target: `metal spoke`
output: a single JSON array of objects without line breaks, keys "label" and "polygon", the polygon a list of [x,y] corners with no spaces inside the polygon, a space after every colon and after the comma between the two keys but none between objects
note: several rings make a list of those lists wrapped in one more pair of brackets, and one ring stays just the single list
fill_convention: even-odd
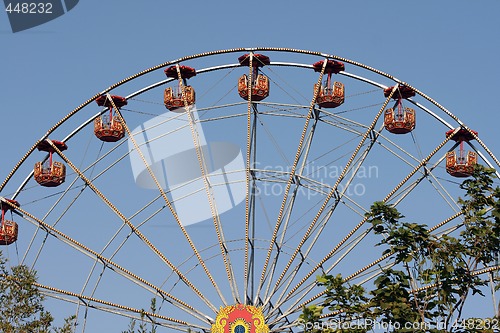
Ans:
[{"label": "metal spoke", "polygon": [[[318,122],[318,117],[319,113],[317,111],[315,114],[313,123],[309,132],[307,135],[307,140],[306,140],[303,152],[301,154],[302,163],[296,175],[296,180],[297,184],[290,198],[286,212],[286,215],[282,229],[281,237],[277,244],[278,250],[282,247],[285,241],[286,232],[291,218],[294,205],[300,185],[300,180],[299,180],[302,175],[307,162],[307,160],[316,130]],[[268,280],[268,284],[263,297],[264,301],[263,306],[266,306],[270,299],[270,293],[273,295],[276,289],[270,290],[276,268],[278,262],[279,254],[279,250],[273,259],[270,270],[271,271],[270,276]],[[300,251],[300,244],[298,249]],[[280,283],[278,281],[276,284]]]},{"label": "metal spoke", "polygon": [[19,207],[15,207],[7,201],[2,198],[2,203],[10,205],[15,208],[15,212],[25,219],[27,221],[43,229],[47,234],[52,236],[65,243],[76,250],[103,264],[103,266],[108,268],[128,279],[134,283],[148,290],[161,295],[178,304],[180,309],[182,309],[199,318],[201,317],[206,319],[210,318],[185,302],[179,299],[135,274],[122,267],[111,260],[73,239],[45,222]]},{"label": "metal spoke", "polygon": [[[179,63],[176,64],[177,77],[184,106],[184,112],[187,114],[193,142],[195,149],[197,158],[201,173],[201,177],[203,181],[211,213],[221,252],[226,271],[226,273],[233,297],[236,302],[238,298],[238,293],[229,257],[227,255],[228,252],[216,204],[212,189],[208,178],[206,160],[201,145],[200,139],[193,116],[190,109],[184,89],[183,79],[181,73]],[[227,305],[227,302],[224,297],[219,288],[208,271],[202,259],[200,257],[200,264],[205,268],[208,275],[222,300],[223,304]]]},{"label": "metal spoke", "polygon": [[280,284],[285,277],[285,274],[296,258],[297,254],[300,253],[302,259],[293,270],[291,274],[285,279],[289,281],[287,285],[283,288],[282,294],[278,298],[277,304],[279,304],[284,295],[284,294],[298,273],[301,266],[305,259],[313,249],[326,225],[330,219],[340,201],[344,198],[351,199],[346,196],[345,193],[356,176],[359,169],[360,169],[379,135],[383,129],[382,126],[376,133],[374,138],[362,154],[359,159],[354,168],[347,168],[345,174],[350,173],[351,175],[345,184],[340,194],[335,186],[330,188],[330,192],[334,192],[335,201],[322,220],[317,229],[308,248],[305,253],[301,253],[300,251],[305,242],[313,233],[314,229],[314,225],[310,227],[297,247],[297,251],[292,256],[279,278],[276,282],[272,293],[267,300],[269,300],[271,296],[277,292],[280,287]]},{"label": "metal spoke", "polygon": [[[281,303],[286,302],[312,275],[316,271],[320,268],[337,252],[339,248],[357,232],[364,224],[368,219],[368,217],[364,217],[362,221],[355,226],[341,241],[308,273],[299,282],[284,298]],[[422,160],[420,164],[413,169],[381,202],[386,202],[422,167],[427,164],[428,161],[450,140],[452,135],[450,135],[433,150],[427,157]],[[453,133],[453,134],[459,131],[458,127]],[[327,273],[330,270],[326,270]]]},{"label": "metal spoke", "polygon": [[[339,176],[332,189],[326,198],[323,204],[313,220],[310,225],[308,229],[304,235],[296,250],[285,267],[278,281],[280,282],[291,265],[298,253],[298,251],[309,237],[310,234],[318,220],[323,213],[329,201],[333,196],[336,192],[339,185],[345,176],[355,158],[363,145],[365,141],[371,133],[379,118],[388,103],[392,97],[398,86],[396,84],[387,98],[385,102],[378,112],[368,129],[363,136],[362,139],[348,161],[342,172]],[[292,294],[296,289],[294,288],[288,295]],[[278,285],[280,283],[275,283]]]},{"label": "metal spoke", "polygon": [[133,232],[165,263],[181,277],[185,284],[191,288],[198,296],[203,301],[215,312],[217,311],[214,305],[204,296],[202,292],[197,289],[170,260],[165,257],[137,228],[113,205],[81,171],[67,158],[51,140],[46,139],[54,150],[79,176],[102,200],[124,223],[128,225]]},{"label": "metal spoke", "polygon": [[[295,176],[295,172],[301,155],[303,143],[309,126],[309,122],[313,114],[313,111],[320,88],[321,83],[325,72],[328,59],[325,59],[320,73],[310,106],[302,132],[295,157],[292,165],[289,179],[286,186],[283,199],[279,211],[277,220],[271,239],[268,251],[264,263],[256,297],[259,297],[260,292],[263,285],[267,268],[275,243],[276,238],[282,222],[283,214],[288,197],[288,194]],[[257,303],[256,299],[253,303]]]},{"label": "metal spoke", "polygon": [[[409,204],[425,190],[453,215],[430,229],[434,237],[441,237],[464,227],[461,209],[453,197],[459,181],[443,177],[445,156],[436,155],[453,134],[426,156],[421,153],[428,141],[416,141],[417,130],[406,136],[392,136],[374,127],[398,87],[405,86],[415,92],[415,97],[406,99],[424,114],[422,124],[431,119],[438,130],[467,131],[477,143],[467,142],[482,163],[496,169],[500,177],[500,162],[489,148],[454,114],[419,90],[393,76],[361,63],[334,55],[297,49],[266,47],[262,48],[236,48],[196,54],[164,62],[124,79],[99,92],[71,111],[47,131],[23,156],[0,185],[1,195],[24,202],[22,208],[14,208],[13,212],[35,227],[30,236],[20,235],[21,264],[29,261],[33,268],[43,270],[42,263],[50,253],[51,239],[57,239],[58,245],[84,255],[89,271],[81,276],[83,284],[77,285],[78,293],[40,285],[43,295],[74,305],[81,330],[92,329],[92,310],[139,320],[144,316],[147,322],[172,330],[209,332],[220,306],[239,304],[261,306],[271,332],[294,332],[298,330],[294,321],[303,307],[317,301],[323,296],[313,278],[314,273],[327,274],[349,262],[371,237],[371,226],[366,224],[367,199],[352,195],[348,190],[365,164],[376,158],[385,158],[380,162],[403,168],[387,174],[393,177],[403,170],[402,180],[382,201],[395,207]],[[128,136],[103,150],[87,165],[75,166],[48,138],[57,136],[84,146],[84,136],[94,120],[109,109],[87,115],[82,110],[105,94]],[[175,136],[178,129],[187,130],[189,125],[201,175],[182,183],[163,186],[148,164],[145,153],[150,143]],[[122,207],[97,184],[106,184],[103,178],[122,169],[123,163],[133,152],[138,154],[156,186],[159,192],[137,206],[138,202]],[[303,103],[305,87],[315,66],[308,63],[312,57],[324,61],[318,80],[319,87],[326,70],[326,61],[333,59],[353,66],[338,74],[351,82],[353,90],[346,98],[354,103],[333,110],[318,107],[316,101],[319,90],[315,89],[309,105]],[[140,117],[161,117],[159,110],[164,104],[153,95],[163,86],[178,79],[187,120],[174,131],[163,131],[141,143],[136,142],[137,135],[155,127],[142,128],[132,134],[123,117],[132,125]],[[239,126],[230,129],[239,147],[246,146],[244,167],[209,172],[210,158],[202,147],[200,127],[205,124],[212,129],[223,129],[226,124]],[[111,230],[101,247],[100,238],[90,238],[85,246],[63,232],[63,220],[77,216],[88,199],[95,200],[119,225]],[[66,185],[59,190],[44,192],[31,184],[34,175],[28,159],[40,143],[46,141],[73,171],[66,175]],[[135,300],[130,307],[97,298],[108,277],[130,284],[143,293],[153,295],[161,301],[160,311],[181,310],[171,317],[141,310]],[[199,194],[209,206],[213,224],[209,222],[211,242],[201,248],[203,234],[182,224],[182,214],[173,206]],[[160,281],[148,282],[145,275],[155,272],[132,272],[115,263],[135,239],[137,235],[140,247],[167,269]],[[181,232],[182,253],[162,253],[145,229],[164,215],[175,220]],[[275,52],[280,54],[261,72],[275,76],[269,79],[277,94],[263,101],[253,101],[252,90],[256,52]],[[345,280],[359,285],[373,281],[384,267],[394,266],[393,253],[379,257],[357,259]],[[194,61],[197,75],[217,78],[200,84],[197,113],[201,119],[189,111],[179,64]],[[217,192],[221,186],[245,186],[245,201],[223,215],[239,220],[237,237],[223,222],[219,212],[225,210]],[[236,85],[231,80],[242,65],[229,57],[244,53],[249,55],[247,97],[245,102],[233,94]],[[148,104],[143,108],[118,109],[110,93],[119,89],[133,88],[124,99]],[[341,164],[343,171],[326,181],[307,169],[316,162],[327,168]],[[327,243],[334,221],[351,220],[358,225],[342,225],[346,234],[333,234],[335,243]],[[177,67],[177,78],[156,79],[157,72],[169,66]],[[384,103],[366,101],[387,88],[386,84],[394,87]],[[258,169],[260,161],[285,163],[287,170]],[[289,125],[298,142],[292,141],[276,129],[275,124]],[[306,80],[286,81],[285,76],[297,69],[307,74]],[[269,198],[260,197],[260,191],[270,187],[284,192]],[[372,108],[382,107],[371,124],[363,118]],[[416,283],[411,285],[414,293],[433,287]],[[329,145],[324,143],[323,135],[340,134]],[[496,272],[500,267],[484,267],[478,274]],[[159,127],[178,117],[159,118]],[[303,192],[320,196],[319,200],[302,197]],[[245,178],[227,177],[219,182],[223,175],[239,175],[245,172]],[[199,68],[201,61],[207,61],[211,67]],[[321,318],[329,318],[337,313],[327,313]],[[92,156],[79,154],[84,161]],[[72,125],[70,134],[62,134]],[[243,187],[238,193],[243,198]]]},{"label": "metal spoke", "polygon": [[[252,111],[255,107],[252,101],[253,82],[256,78],[253,78],[253,65],[254,57],[253,53],[249,53],[249,72],[247,80],[247,126],[246,130],[247,134],[246,139],[246,152],[245,183],[246,187],[245,192],[245,239],[244,262],[244,268],[243,277],[244,289],[243,300],[244,304],[247,304],[249,298],[248,294],[249,268],[249,247],[251,246],[250,233],[250,225],[251,215],[250,217],[251,202],[250,193],[254,194],[254,186],[250,183],[251,173],[251,169],[252,147],[253,149],[252,143],[255,142],[256,128],[255,123],[257,117],[254,117],[254,123],[252,127]],[[253,153],[255,158],[256,154],[254,149]],[[255,108],[255,113],[258,113]],[[252,231],[255,226],[253,225]]]},{"label": "metal spoke", "polygon": [[[312,274],[324,264],[327,260],[331,258],[346,241],[367,221],[368,217],[365,217],[361,222],[352,229],[346,237],[325,256],[316,267],[315,267],[288,293],[283,302],[289,299],[299,287],[309,279]],[[448,137],[432,152],[409,174],[386,196],[382,202],[387,202],[397,191],[400,188],[423,166],[427,163],[430,158],[434,155],[450,140],[451,136]],[[459,129],[455,129],[454,133],[458,132]]]},{"label": "metal spoke", "polygon": [[[95,307],[89,304],[92,303],[96,303],[101,304],[107,306],[116,310],[123,310],[129,312],[129,313],[142,314],[151,319],[155,318],[159,319],[173,323],[178,324],[177,326],[171,325],[161,325],[179,330],[181,329],[187,332],[189,328],[207,329],[207,327],[201,326],[177,319],[146,311],[142,309],[138,309],[122,305],[75,293],[52,287],[47,286],[39,283],[34,282],[33,285],[38,288],[42,289],[46,291],[45,295],[52,297],[54,297],[54,293],[56,294],[69,296],[77,300],[86,304],[90,307]],[[102,310],[104,308],[99,308]]]}]

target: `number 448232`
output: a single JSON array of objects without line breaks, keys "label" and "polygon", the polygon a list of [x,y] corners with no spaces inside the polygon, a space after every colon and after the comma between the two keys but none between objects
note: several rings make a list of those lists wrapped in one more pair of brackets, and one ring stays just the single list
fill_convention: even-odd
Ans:
[{"label": "number 448232", "polygon": [[9,3],[6,7],[6,12],[10,13],[27,14],[52,14],[52,3],[17,3],[15,4]]}]

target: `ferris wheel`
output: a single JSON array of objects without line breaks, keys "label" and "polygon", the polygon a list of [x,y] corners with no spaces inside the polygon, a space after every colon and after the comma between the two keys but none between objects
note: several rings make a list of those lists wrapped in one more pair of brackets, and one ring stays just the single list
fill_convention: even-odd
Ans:
[{"label": "ferris wheel", "polygon": [[[97,93],[67,114],[28,150],[0,186],[2,221],[0,245],[11,261],[37,269],[39,289],[48,296],[51,306],[67,309],[71,303],[81,331],[92,331],[106,320],[125,329],[128,319],[142,317],[164,330],[234,333],[297,331],[296,321],[303,308],[320,300],[325,291],[316,284],[316,275],[341,273],[349,283],[369,284],[391,259],[374,250],[377,242],[365,215],[375,200],[393,205],[409,219],[426,223],[436,235],[453,232],[463,221],[457,199],[462,194],[459,185],[478,163],[499,169],[500,163],[477,133],[440,104],[410,84],[364,64],[330,54],[285,48],[240,48],[203,53],[172,60],[137,73]],[[155,309],[149,310],[151,298],[156,300]]]}]

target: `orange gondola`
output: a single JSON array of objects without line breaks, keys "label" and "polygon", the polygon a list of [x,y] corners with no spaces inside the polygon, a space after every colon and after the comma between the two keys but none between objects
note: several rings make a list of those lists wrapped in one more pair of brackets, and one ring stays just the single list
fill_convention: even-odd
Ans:
[{"label": "orange gondola", "polygon": [[[15,209],[10,205],[6,203],[1,202],[1,208],[2,214],[1,212],[0,235],[0,245],[9,245],[17,241],[18,235],[18,226],[16,222],[8,220],[5,217],[6,211]],[[20,204],[16,200],[4,199],[13,205],[19,208]]]},{"label": "orange gondola", "polygon": [[[326,75],[326,79],[324,82],[319,88],[318,94],[316,99],[316,103],[322,108],[334,108],[339,106],[344,103],[345,95],[345,91],[343,83],[339,82],[332,82],[332,74],[337,74],[341,71],[345,70],[345,65],[341,62],[329,59],[331,60],[327,60],[324,72]],[[319,61],[315,63],[314,62],[313,67],[316,72],[321,72],[323,68],[324,61]],[[317,83],[314,86],[314,91],[318,90]]]},{"label": "orange gondola", "polygon": [[[64,164],[53,160],[53,154],[56,150],[46,140],[40,142],[37,146],[39,151],[45,151],[49,153],[48,159],[44,162],[37,162],[34,167],[34,178],[37,182],[39,184],[46,187],[54,187],[58,186],[64,182],[66,173],[66,168]],[[52,142],[61,152],[67,149],[67,145],[63,142],[52,140]]]},{"label": "orange gondola", "polygon": [[250,66],[250,57],[252,57],[252,82],[250,83],[247,75],[245,74],[240,77],[238,81],[238,92],[241,98],[248,100],[249,89],[251,92],[251,101],[261,101],[269,96],[270,86],[268,77],[260,72],[259,68],[270,64],[270,58],[261,54],[246,54],[237,58],[241,66]]},{"label": "orange gondola", "polygon": [[[415,96],[414,90],[405,86],[399,86],[392,97],[396,101],[393,107],[385,110],[384,115],[384,126],[387,131],[394,134],[405,134],[410,132],[416,127],[416,117],[415,110],[411,108],[402,106],[402,100]],[[384,97],[389,97],[393,87],[384,88]]]},{"label": "orange gondola", "polygon": [[186,66],[171,66],[164,70],[167,77],[178,79],[180,76],[181,81],[179,81],[178,86],[173,88],[171,87],[166,88],[164,92],[164,101],[165,107],[171,111],[178,112],[183,112],[185,106],[190,106],[195,104],[195,92],[193,87],[187,85],[187,79],[196,76],[196,69]]},{"label": "orange gondola", "polygon": [[125,134],[125,130],[118,116],[114,112],[114,106],[118,109],[127,104],[127,100],[123,97],[113,95],[109,96],[105,95],[100,95],[95,101],[100,106],[108,107],[109,112],[102,115],[102,117],[98,117],[94,119],[94,133],[96,137],[105,142],[116,142],[123,138]]},{"label": "orange gondola", "polygon": [[476,137],[478,133],[475,131],[469,131],[462,128],[453,135],[453,133],[456,130],[450,130],[446,132],[446,138],[452,135],[451,139],[459,143],[459,149],[458,153],[452,150],[447,152],[446,157],[446,171],[451,175],[455,177],[468,177],[472,175],[474,168],[477,163],[477,154],[473,151],[469,151],[465,152],[463,143],[468,142],[474,139],[474,134]]}]

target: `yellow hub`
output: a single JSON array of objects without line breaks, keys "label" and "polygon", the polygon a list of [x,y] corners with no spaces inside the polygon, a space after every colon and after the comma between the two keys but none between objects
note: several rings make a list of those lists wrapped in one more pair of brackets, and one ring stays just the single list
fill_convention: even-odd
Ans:
[{"label": "yellow hub", "polygon": [[221,307],[217,315],[215,322],[212,326],[211,333],[268,333],[270,328],[266,325],[264,316],[261,308],[249,305],[238,304],[225,307]]}]

